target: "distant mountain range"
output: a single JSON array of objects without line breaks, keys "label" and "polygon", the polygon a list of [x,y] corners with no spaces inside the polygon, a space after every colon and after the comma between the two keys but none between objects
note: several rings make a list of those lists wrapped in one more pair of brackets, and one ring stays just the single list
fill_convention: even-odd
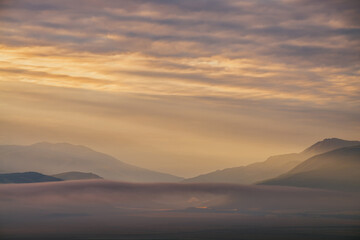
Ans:
[{"label": "distant mountain range", "polygon": [[97,152],[87,147],[65,143],[59,143],[55,144],[44,142],[28,146],[10,145],[4,145],[0,146],[0,169],[2,173],[22,172],[29,171],[39,172],[48,175],[52,175],[61,172],[71,172],[75,171],[84,172],[91,172],[105,178],[105,179],[136,182],[178,182],[184,179],[172,175],[149,170],[131,165],[103,153]]},{"label": "distant mountain range", "polygon": [[34,172],[24,172],[22,173],[12,173],[0,174],[0,183],[31,183],[42,182],[46,182],[63,181],[60,179],[55,177],[44,175],[40,173]]},{"label": "distant mountain range", "polygon": [[20,172],[18,173],[6,173],[0,174],[0,183],[4,184],[5,183],[28,183],[49,182],[58,181],[79,180],[102,179],[104,178],[92,173],[74,172],[68,172],[64,173],[56,174],[52,176],[45,175],[37,172]]},{"label": "distant mountain range", "polygon": [[88,173],[72,171],[73,172],[68,172],[52,175],[52,177],[55,177],[64,180],[77,180],[94,179],[103,179],[103,178],[93,173]]},{"label": "distant mountain range", "polygon": [[360,145],[356,146],[348,147],[338,149],[314,156],[305,161],[286,173],[278,177],[259,183],[262,185],[272,185],[291,186],[302,187],[317,188],[341,190],[360,190]]},{"label": "distant mountain range", "polygon": [[274,156],[270,157],[265,161],[251,164],[246,166],[230,168],[213,172],[184,180],[184,182],[194,183],[207,182],[237,183],[242,184],[252,184],[272,178],[274,178],[289,171],[305,160],[316,155],[321,154],[336,149],[351,146],[360,145],[360,141],[349,141],[336,138],[329,138],[316,143],[299,153],[294,153]]},{"label": "distant mountain range", "polygon": [[274,185],[345,190],[359,190],[360,184],[360,141],[350,141],[333,138],[320,141],[300,152],[269,157],[266,161],[251,164],[247,166],[224,169],[184,180],[179,177],[168,174],[156,172],[124,163],[108,155],[94,151],[86,147],[63,143],[54,144],[48,143],[40,143],[28,146],[0,146],[0,168],[4,174],[0,174],[0,183],[25,183],[70,180],[104,179],[134,182],[173,182],[202,183],[208,182],[217,183],[226,183],[249,184]]}]

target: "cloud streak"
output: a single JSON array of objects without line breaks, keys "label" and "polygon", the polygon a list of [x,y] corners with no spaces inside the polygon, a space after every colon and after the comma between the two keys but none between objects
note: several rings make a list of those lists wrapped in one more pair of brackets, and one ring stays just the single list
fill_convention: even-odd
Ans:
[{"label": "cloud streak", "polygon": [[[0,12],[0,86],[5,104],[1,105],[5,132],[14,124],[25,126],[23,132],[32,131],[30,126],[57,126],[67,133],[75,122],[94,116],[89,102],[116,114],[101,120],[112,126],[119,137],[132,143],[133,153],[125,156],[135,163],[147,167],[152,166],[147,159],[150,149],[139,156],[134,156],[143,149],[137,149],[136,145],[152,149],[151,160],[161,159],[155,168],[182,175],[177,170],[163,167],[175,155],[180,154],[176,162],[197,155],[198,165],[205,165],[203,159],[212,158],[228,159],[226,166],[215,165],[201,171],[200,167],[195,173],[252,162],[280,152],[265,150],[261,155],[241,153],[251,145],[250,149],[262,148],[264,139],[284,145],[277,150],[284,150],[290,139],[300,142],[309,142],[332,136],[355,139],[360,119],[357,113],[360,109],[359,84],[359,5],[353,1],[318,1],[314,3],[306,0],[236,1],[156,1],[67,1],[22,0],[18,1],[1,1]],[[44,140],[68,141],[99,147],[97,140],[89,143],[86,137],[62,136],[58,133],[45,137],[50,131],[44,128],[23,137],[15,131],[8,136],[3,136],[3,143],[31,143]],[[126,110],[113,103],[109,105],[110,100],[139,106],[132,116],[119,119]],[[220,138],[227,143],[217,152],[208,155],[208,145],[215,146]],[[238,135],[237,139],[230,133],[225,125],[237,119],[239,123],[230,125]],[[117,145],[104,150],[122,158]],[[136,131],[124,130],[124,126],[132,125],[131,129],[146,129],[141,138]],[[75,120],[70,116],[65,120],[63,112],[74,112],[80,110]],[[303,137],[295,136],[290,126],[298,126]],[[173,115],[180,116],[179,128],[174,127]],[[276,131],[287,132],[274,141]],[[195,129],[205,119],[211,123]],[[91,126],[93,132],[107,127]],[[40,115],[46,115],[51,117],[34,120]],[[48,115],[44,109],[57,110]],[[236,150],[236,146],[248,145],[241,150]],[[174,109],[182,110],[184,114],[177,114]],[[102,139],[111,139],[108,132]],[[99,97],[99,101],[93,101],[93,96]],[[27,101],[34,103],[30,109]],[[159,111],[164,118],[157,118]],[[172,138],[176,143],[168,145]],[[76,106],[68,105],[73,100]],[[158,126],[161,121],[165,129]],[[345,128],[340,132],[339,124]],[[284,131],[276,126],[284,126]],[[192,167],[187,167],[187,171],[192,171]]]},{"label": "cloud streak", "polygon": [[[301,96],[301,92],[313,82],[323,81],[320,92],[315,90],[308,98],[320,103],[316,96],[327,98],[326,103],[336,96],[335,91],[330,92],[325,89],[340,89],[333,83],[329,68],[340,68],[336,76],[342,75],[343,80],[354,84],[347,75],[359,74],[354,71],[359,62],[358,54],[359,44],[357,36],[360,31],[354,20],[357,6],[348,1],[336,12],[337,3],[317,4],[310,10],[305,1],[272,1],[268,2],[232,1],[201,1],[196,3],[173,1],[124,1],[118,2],[108,1],[83,4],[64,1],[58,3],[20,1],[16,3],[5,1],[3,5],[2,29],[4,33],[2,38],[3,48],[10,46],[53,46],[52,52],[62,51],[65,56],[64,50],[87,53],[74,61],[99,59],[115,63],[112,67],[119,68],[133,59],[131,53],[142,53],[133,60],[137,66],[136,71],[147,70],[152,78],[152,84],[162,88],[156,91],[171,94],[181,94],[181,88],[187,87],[186,92],[197,87],[188,85],[187,81],[178,81],[179,78],[196,82],[200,80],[205,87],[194,94],[203,96],[212,91],[208,85],[214,85],[220,88],[224,84],[232,86],[233,93],[241,93],[253,88],[244,78],[257,77],[250,82],[261,81],[261,90],[254,89],[257,98],[262,99],[262,95],[255,91],[266,91],[275,98],[281,95],[276,83],[280,81],[298,89],[286,88],[290,93],[285,99]],[[137,76],[119,74],[112,76],[118,79],[129,79],[125,85],[133,91],[148,92],[135,83],[147,81]],[[164,88],[162,83],[155,83],[159,73],[154,70],[151,60],[157,60],[162,69],[161,74],[166,76],[175,91]],[[172,69],[162,64],[168,62],[174,64],[182,62],[188,69]],[[111,66],[97,64],[97,72],[111,72]],[[90,69],[77,63],[74,73]],[[290,70],[298,78],[294,82],[288,75]],[[14,18],[15,15],[21,17],[21,27]],[[356,94],[345,87],[341,89],[351,95]],[[60,63],[53,63],[51,70],[60,67]],[[242,88],[236,89],[232,83],[242,84]],[[309,77],[299,76],[300,72],[313,75]],[[219,95],[227,95],[226,91],[215,91]],[[31,57],[38,52],[41,48],[29,53]],[[78,87],[75,79],[70,87]],[[319,13],[322,11],[329,12],[329,16]],[[229,72],[236,80],[229,80]],[[172,74],[179,74],[175,79],[171,78]],[[16,67],[25,67],[22,62]],[[39,64],[31,67],[43,67]],[[122,88],[112,87],[118,91]],[[118,58],[111,57],[118,54]],[[208,69],[201,69],[202,65]],[[118,81],[115,85],[121,85]]]}]

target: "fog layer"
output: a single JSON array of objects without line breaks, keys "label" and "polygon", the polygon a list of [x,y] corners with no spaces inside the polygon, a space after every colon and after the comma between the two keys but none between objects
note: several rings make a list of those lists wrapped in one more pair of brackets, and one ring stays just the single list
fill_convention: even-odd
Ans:
[{"label": "fog layer", "polygon": [[68,234],[144,234],[164,233],[169,234],[179,232],[204,231],[218,229],[224,229],[237,230],[242,227],[302,227],[311,225],[312,227],[341,226],[359,226],[359,194],[299,188],[266,186],[247,186],[227,184],[140,184],[116,182],[103,180],[90,180],[86,181],[73,181],[53,183],[19,184],[0,185],[0,231],[5,237],[31,234],[33,236]]}]

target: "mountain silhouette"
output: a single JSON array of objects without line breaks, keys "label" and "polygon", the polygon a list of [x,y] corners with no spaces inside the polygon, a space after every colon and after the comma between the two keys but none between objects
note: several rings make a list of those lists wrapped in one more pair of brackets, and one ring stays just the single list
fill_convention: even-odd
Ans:
[{"label": "mountain silhouette", "polygon": [[350,141],[337,138],[327,138],[314,144],[303,151],[302,154],[307,155],[305,154],[311,155],[313,156],[318,154],[323,153],[334,150],[340,148],[353,146],[360,145],[360,141]]},{"label": "mountain silhouette", "polygon": [[57,143],[55,144],[44,142],[26,146],[20,146],[16,145],[6,146],[7,145],[0,146],[0,169],[4,172],[37,171],[49,175],[56,174],[60,172],[70,172],[74,171],[83,172],[91,172],[107,179],[114,180],[140,182],[174,182],[181,181],[182,178],[167,174],[149,170],[131,165],[123,162],[113,157],[103,153],[97,152],[84,146],[74,145],[67,143]]},{"label": "mountain silhouette", "polygon": [[77,180],[94,179],[103,179],[103,178],[93,173],[89,173],[73,171],[71,172],[66,172],[53,175],[51,176],[64,180]]},{"label": "mountain silhouette", "polygon": [[25,172],[21,173],[10,173],[0,174],[0,183],[28,183],[45,182],[62,181],[61,179],[51,176],[44,175],[40,173],[36,172]]},{"label": "mountain silhouette", "polygon": [[290,186],[314,188],[319,188],[341,190],[360,190],[360,145],[356,146],[348,147],[338,149],[314,156],[303,162],[288,172],[278,177],[264,181],[258,184],[265,185],[273,185]]},{"label": "mountain silhouette", "polygon": [[303,161],[313,156],[330,151],[335,149],[349,146],[360,145],[360,141],[349,141],[336,138],[327,138],[312,145],[299,153],[294,153],[272,156],[265,161],[255,163],[245,166],[230,168],[219,170],[198,176],[193,178],[185,179],[184,182],[218,182],[229,183],[252,184],[275,177],[287,172],[295,167]]}]

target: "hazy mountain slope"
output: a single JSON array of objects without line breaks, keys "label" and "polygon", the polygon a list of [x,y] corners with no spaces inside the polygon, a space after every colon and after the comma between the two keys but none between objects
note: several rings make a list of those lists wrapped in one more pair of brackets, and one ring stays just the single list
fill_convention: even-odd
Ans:
[{"label": "hazy mountain slope", "polygon": [[360,190],[360,145],[358,146],[348,147],[335,150],[312,157],[300,164],[296,167],[288,172],[276,178],[265,181],[259,184],[266,185],[295,186],[300,187],[321,188],[343,190]]},{"label": "hazy mountain slope", "polygon": [[182,178],[133,166],[120,161],[108,155],[95,151],[83,146],[78,146],[66,143],[50,144],[52,143],[39,143],[29,146],[0,146],[0,169],[5,172],[36,171],[51,175],[61,172],[77,171],[82,172],[91,172],[108,179],[139,182],[174,182],[182,180]]},{"label": "hazy mountain slope", "polygon": [[71,171],[73,172],[66,172],[53,175],[51,176],[64,180],[77,180],[94,179],[103,179],[103,178],[93,173],[89,173],[81,172]]},{"label": "hazy mountain slope", "polygon": [[296,166],[302,160],[298,154],[286,154],[284,155],[272,156],[265,161],[252,164],[246,166],[230,168],[225,169],[198,176],[197,177],[184,180],[184,182],[215,182],[232,183],[251,184],[256,182],[260,180],[270,178],[276,176],[289,170]]},{"label": "hazy mountain slope", "polygon": [[334,138],[325,139],[311,146],[300,153],[296,153],[280,155],[270,157],[265,161],[252,164],[246,166],[231,168],[220,170],[188,179],[184,180],[186,182],[220,182],[231,183],[252,184],[267,179],[276,177],[290,170],[306,159],[315,155],[346,146],[360,145],[360,141],[350,141]]},{"label": "hazy mountain slope", "polygon": [[316,143],[303,151],[302,154],[307,155],[315,156],[315,155],[323,153],[337,149],[347,147],[360,145],[360,141],[351,141],[335,138],[328,138],[323,140]]},{"label": "hazy mountain slope", "polygon": [[0,183],[29,183],[44,182],[63,181],[60,179],[55,177],[44,175],[40,173],[34,172],[25,172],[21,173],[12,173],[0,174]]}]

